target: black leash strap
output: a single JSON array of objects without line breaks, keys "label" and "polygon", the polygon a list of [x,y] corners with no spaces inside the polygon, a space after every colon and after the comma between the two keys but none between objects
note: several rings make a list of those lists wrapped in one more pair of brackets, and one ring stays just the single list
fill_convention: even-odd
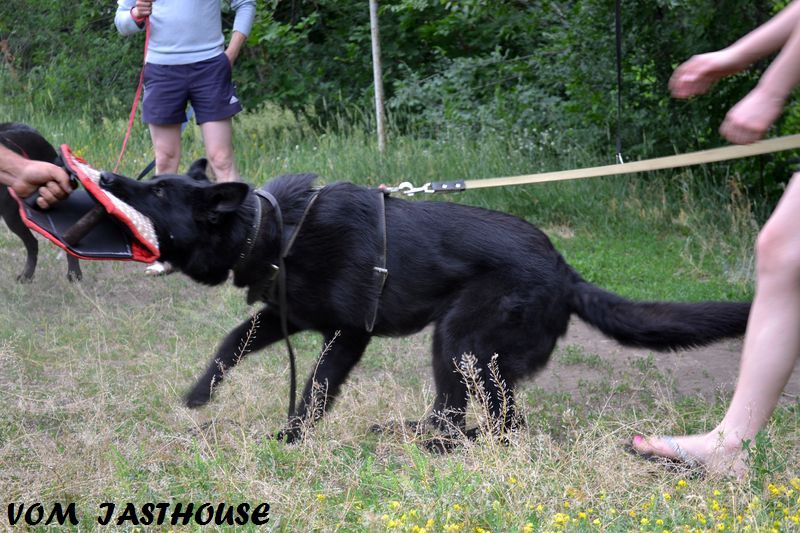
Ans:
[{"label": "black leash strap", "polygon": [[[290,420],[295,417],[296,409],[296,361],[294,352],[289,338],[288,325],[288,313],[286,293],[286,285],[284,261],[284,250],[282,245],[279,250],[278,261],[278,265],[273,267],[277,268],[277,285],[279,312],[282,331],[289,355],[290,365],[290,394],[288,416]],[[283,221],[281,211],[278,203],[275,197],[270,193],[261,189],[254,191],[256,195],[267,200],[272,205],[275,216],[278,231],[281,241],[283,238]]]},{"label": "black leash strap", "polygon": [[615,11],[616,54],[617,82],[617,121],[616,144],[616,159],[619,164],[625,163],[622,156],[621,127],[622,93],[622,32],[621,9],[621,0],[616,0]]}]

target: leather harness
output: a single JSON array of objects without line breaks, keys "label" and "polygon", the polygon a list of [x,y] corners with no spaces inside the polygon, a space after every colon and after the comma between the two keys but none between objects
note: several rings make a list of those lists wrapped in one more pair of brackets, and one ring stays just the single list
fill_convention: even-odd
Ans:
[{"label": "leather harness", "polygon": [[[277,303],[282,331],[289,355],[291,380],[290,389],[290,402],[288,413],[290,419],[296,415],[296,367],[295,356],[289,338],[285,258],[289,256],[311,209],[316,202],[322,189],[317,187],[312,193],[307,202],[302,215],[296,224],[285,226],[279,203],[273,194],[263,189],[253,189],[254,217],[239,258],[233,268],[234,273],[245,272],[261,266],[250,264],[257,259],[253,253],[261,239],[268,221],[264,214],[264,202],[269,203],[272,208],[279,238],[278,255],[275,263],[270,263],[268,272],[248,287],[247,299],[248,305],[260,301]],[[375,285],[374,295],[368,304],[365,319],[365,330],[372,333],[377,316],[380,300],[388,273],[387,264],[387,237],[385,211],[385,191],[378,190],[377,229],[379,237],[376,247],[376,263],[373,269],[373,277]]]}]

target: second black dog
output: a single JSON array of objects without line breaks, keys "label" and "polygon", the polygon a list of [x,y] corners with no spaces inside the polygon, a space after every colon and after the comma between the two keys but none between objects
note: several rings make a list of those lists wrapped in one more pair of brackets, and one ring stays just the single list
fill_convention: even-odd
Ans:
[{"label": "second black dog", "polygon": [[[31,127],[20,123],[0,123],[0,144],[13,151],[30,159],[53,163],[57,162],[59,158],[55,149],[38,131]],[[34,275],[38,258],[38,242],[31,232],[25,225],[19,213],[19,206],[9,193],[7,187],[0,185],[0,215],[5,221],[7,225],[23,242],[27,255],[24,270],[16,277],[19,282],[30,282]],[[82,279],[82,274],[78,260],[67,253],[68,269],[68,280],[75,281]]]},{"label": "second black dog", "polygon": [[[264,301],[254,338],[242,349],[254,322],[246,320],[229,334],[185,400],[191,408],[205,404],[230,369],[245,355],[283,339],[278,303],[280,299],[273,282],[281,248],[291,247],[285,259],[286,293],[289,334],[310,329],[322,333],[329,348],[309,377],[298,410],[283,434],[289,441],[300,437],[305,426],[323,416],[373,336],[398,336],[414,333],[431,323],[435,325],[432,362],[436,393],[432,419],[439,427],[463,427],[469,389],[456,367],[471,353],[481,371],[492,417],[502,429],[516,424],[511,392],[522,379],[545,366],[572,313],[623,344],[661,350],[693,347],[744,333],[750,304],[729,302],[675,303],[630,301],[592,285],[571,268],[539,229],[511,215],[447,202],[414,202],[382,196],[380,192],[342,182],[312,190],[313,175],[283,175],[265,184],[262,197],[244,183],[210,184],[200,161],[185,175],[163,175],[145,183],[106,173],[101,180],[104,187],[152,219],[160,242],[162,258],[195,280],[212,286],[225,282],[232,270],[234,285],[248,288],[251,298]],[[508,393],[489,375],[492,355]],[[383,267],[389,272],[382,287]]]}]

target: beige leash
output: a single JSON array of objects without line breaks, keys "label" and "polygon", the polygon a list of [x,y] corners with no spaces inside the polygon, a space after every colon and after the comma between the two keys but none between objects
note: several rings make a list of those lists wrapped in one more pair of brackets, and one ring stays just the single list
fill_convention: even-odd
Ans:
[{"label": "beige leash", "polygon": [[397,187],[391,188],[383,187],[386,192],[400,192],[410,196],[419,192],[429,193],[466,190],[493,187],[550,182],[635,173],[682,167],[729,160],[800,148],[800,134],[765,140],[746,145],[734,145],[677,155],[650,159],[633,162],[561,171],[547,172],[535,174],[474,180],[464,180],[445,182],[431,182],[416,188],[409,182],[403,182]]}]

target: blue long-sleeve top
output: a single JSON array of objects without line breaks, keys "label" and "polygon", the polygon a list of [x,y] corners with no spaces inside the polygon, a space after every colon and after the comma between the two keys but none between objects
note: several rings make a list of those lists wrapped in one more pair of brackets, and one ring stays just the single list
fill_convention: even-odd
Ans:
[{"label": "blue long-sleeve top", "polygon": [[[152,13],[150,17],[150,36],[146,59],[148,63],[172,65],[193,63],[215,57],[224,51],[224,40],[221,21],[221,0],[155,0],[152,5]],[[235,12],[233,30],[249,36],[255,16],[256,0],[231,0],[231,7]],[[118,7],[115,17],[115,24],[119,32],[124,35],[129,35],[142,30],[133,19],[130,11],[135,5],[135,0],[118,0]]]}]

